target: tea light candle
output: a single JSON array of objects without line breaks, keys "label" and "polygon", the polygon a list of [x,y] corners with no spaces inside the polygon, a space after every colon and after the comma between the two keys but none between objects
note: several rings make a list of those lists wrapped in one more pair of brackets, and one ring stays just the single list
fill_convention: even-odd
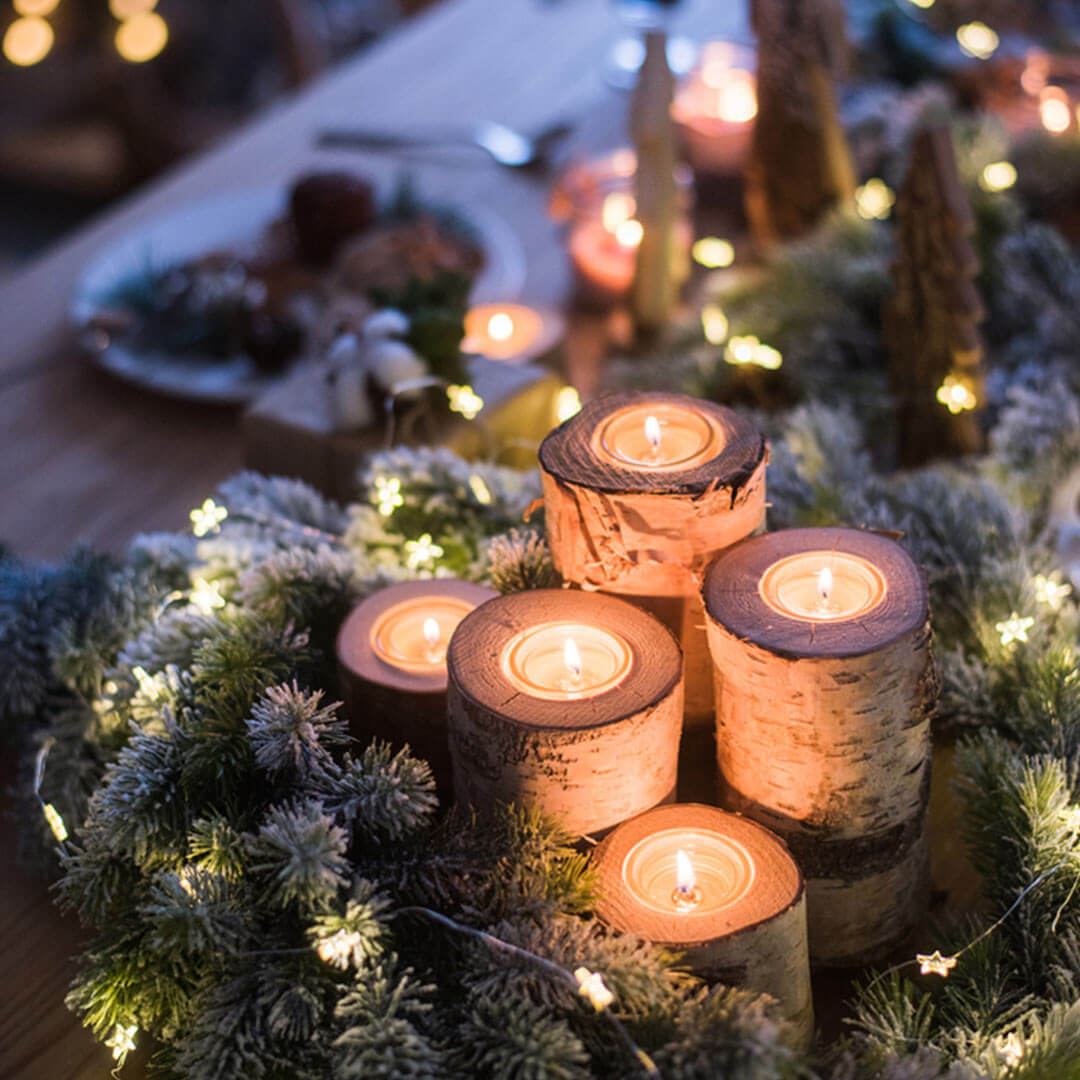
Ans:
[{"label": "tea light candle", "polygon": [[920,570],[898,544],[885,537],[849,528],[787,530],[753,538],[721,554],[708,571],[703,588],[708,639],[716,682],[716,737],[723,801],[777,832],[790,846],[807,878],[810,957],[823,964],[861,963],[882,955],[908,932],[923,907],[927,884],[925,825],[930,773],[929,718],[936,702],[937,676],[931,655],[927,591]]},{"label": "tea light candle", "polygon": [[732,175],[741,173],[748,155],[757,108],[756,78],[734,44],[723,42],[711,42],[704,46],[700,63],[677,91],[672,106],[672,114],[686,159],[696,172],[711,175]]},{"label": "tea light candle", "polygon": [[[637,262],[637,250],[645,234],[641,223],[631,216],[618,220],[620,207],[626,206],[620,193],[607,196],[602,215],[583,219],[571,227],[569,243],[570,261],[578,283],[578,292],[582,299],[601,305],[618,302],[630,294]],[[686,216],[675,220],[674,235],[675,254],[674,271],[679,284],[685,282],[690,273],[690,248],[693,242],[693,231]]]},{"label": "tea light candle", "polygon": [[[624,184],[603,194],[596,205],[581,212],[571,225],[568,243],[569,254],[581,299],[601,305],[617,303],[627,297],[633,284],[639,250],[644,234],[643,226],[636,218],[636,201],[630,187],[633,177],[633,173]],[[676,220],[673,231],[674,258],[673,269],[677,283],[681,285],[689,277],[690,263],[689,254],[693,239],[692,226],[684,209]]]},{"label": "tea light candle", "polygon": [[682,952],[690,968],[702,977],[771,994],[778,1001],[800,1044],[808,1044],[814,1027],[808,958],[806,907],[803,877],[790,852],[775,835],[747,818],[709,806],[682,804],[657,807],[621,824],[597,848],[593,857],[598,879],[597,915],[610,926]]},{"label": "tea light candle", "polygon": [[448,651],[450,744],[457,797],[482,810],[508,800],[539,807],[559,818],[570,831],[585,833],[605,829],[674,795],[682,711],[682,661],[678,646],[666,629],[640,609],[610,597],[560,590],[538,590],[495,598],[475,610],[458,627]]},{"label": "tea light candle", "polygon": [[632,598],[663,620],[678,635],[686,656],[688,724],[710,739],[713,726],[712,680],[704,634],[699,579],[716,553],[758,530],[764,525],[766,444],[763,436],[748,421],[722,406],[680,395],[663,393],[623,393],[595,400],[550,434],[540,448],[547,537],[556,567],[566,581]]},{"label": "tea light candle", "polygon": [[480,355],[489,359],[518,364],[536,361],[548,355],[562,340],[565,334],[565,320],[555,311],[541,310],[516,303],[502,302],[478,305],[469,309],[464,320],[464,336],[461,347],[463,352]]},{"label": "tea light candle", "polygon": [[446,720],[446,651],[456,627],[471,610],[496,595],[492,589],[451,578],[400,583],[374,593],[355,608],[342,625],[337,638],[336,649],[342,692],[352,736],[365,742],[375,737],[387,740],[397,747],[407,744],[415,754],[430,763],[442,796],[449,795],[451,776]]}]

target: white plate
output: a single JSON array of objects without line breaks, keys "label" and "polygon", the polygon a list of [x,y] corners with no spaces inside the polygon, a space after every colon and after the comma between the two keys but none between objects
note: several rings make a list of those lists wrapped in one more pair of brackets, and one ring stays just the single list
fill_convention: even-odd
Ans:
[{"label": "white plate", "polygon": [[[88,326],[103,302],[122,283],[152,267],[163,268],[186,262],[212,251],[226,249],[240,251],[254,247],[269,224],[284,215],[288,192],[282,188],[259,188],[203,199],[133,230],[101,250],[80,276],[69,312],[89,352],[100,366],[118,377],[163,394],[193,400],[230,404],[248,403],[279,377],[261,372],[250,358],[242,354],[228,360],[212,361],[155,350],[137,350],[110,340]],[[526,266],[524,251],[516,234],[505,222],[480,208],[459,211],[476,232],[486,263],[472,290],[471,299],[477,302],[516,298],[525,282]]]}]

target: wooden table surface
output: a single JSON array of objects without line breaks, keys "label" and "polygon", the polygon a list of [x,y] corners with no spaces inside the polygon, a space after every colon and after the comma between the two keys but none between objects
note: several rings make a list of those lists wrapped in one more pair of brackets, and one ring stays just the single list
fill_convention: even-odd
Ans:
[{"label": "wooden table surface", "polygon": [[[608,0],[446,0],[291,100],[283,101],[223,143],[158,180],[79,232],[0,287],[0,434],[4,467],[0,475],[0,539],[21,554],[45,560],[59,558],[79,542],[120,551],[134,532],[184,527],[188,511],[243,462],[236,411],[184,405],[127,387],[98,372],[79,356],[65,322],[69,300],[82,269],[102,245],[169,210],[212,193],[288,179],[312,167],[349,166],[389,180],[402,169],[400,158],[314,151],[313,134],[324,126],[372,122],[394,128],[468,124],[493,118],[531,132],[561,117],[581,121],[585,145],[615,145],[622,137],[626,100],[604,87],[601,61],[618,32]],[[14,865],[14,824],[6,813],[0,827],[3,886],[0,890],[0,1076],[6,1080],[85,1080],[107,1076],[113,1063],[62,1006],[80,930],[51,909],[46,886]],[[451,202],[483,205],[514,227],[530,256],[524,299],[558,304],[567,289],[567,269],[556,234],[544,211],[548,182],[501,168],[475,152],[409,157],[409,166],[426,194]],[[688,22],[697,36],[723,36],[744,24],[742,4],[697,5]],[[570,360],[569,377],[587,382],[588,350]],[[123,1071],[128,1077],[140,1074],[137,1057]]]}]

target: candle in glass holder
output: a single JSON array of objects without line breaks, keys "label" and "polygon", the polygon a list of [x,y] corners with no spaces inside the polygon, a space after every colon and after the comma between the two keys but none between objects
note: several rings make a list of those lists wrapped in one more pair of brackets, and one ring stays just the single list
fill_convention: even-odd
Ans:
[{"label": "candle in glass holder", "polygon": [[442,796],[449,795],[451,775],[446,724],[446,651],[455,629],[469,612],[496,594],[489,588],[453,579],[437,579],[400,583],[375,592],[356,607],[341,626],[336,645],[340,680],[352,736],[363,741],[381,737],[398,748],[407,743],[413,752],[430,763]]},{"label": "candle in glass holder", "polygon": [[643,236],[643,227],[634,217],[634,197],[623,193],[613,193],[605,198],[600,216],[583,218],[572,226],[569,236],[569,253],[581,296],[599,303],[614,303],[626,296],[632,285],[638,249]]},{"label": "candle in glass holder", "polygon": [[572,831],[585,833],[607,828],[674,795],[682,711],[682,660],[678,646],[664,626],[638,608],[610,597],[563,590],[535,590],[492,599],[469,615],[456,631],[448,652],[450,742],[457,798],[482,810],[504,801],[536,806],[557,817]]},{"label": "candle in glass holder", "polygon": [[679,638],[686,656],[686,724],[700,732],[704,744],[691,752],[709,755],[713,726],[711,667],[704,638],[699,580],[709,562],[721,550],[764,526],[766,440],[748,421],[722,406],[680,395],[663,393],[624,393],[595,400],[550,434],[540,449],[547,536],[556,567],[566,581],[632,598],[665,622]]},{"label": "candle in glass holder", "polygon": [[681,804],[658,807],[621,824],[599,846],[593,856],[598,878],[597,915],[610,926],[682,952],[692,970],[704,978],[771,994],[779,1001],[783,1015],[792,1024],[797,1043],[808,1044],[813,1028],[807,941],[806,907],[803,877],[790,852],[774,834],[746,818],[710,806]]},{"label": "candle in glass holder", "polygon": [[[576,185],[574,199],[568,203],[568,215],[571,221],[568,248],[580,296],[587,301],[601,305],[616,303],[627,297],[633,284],[639,248],[644,234],[642,224],[636,218],[636,201],[633,193],[634,167],[626,174],[613,172],[597,179],[593,185],[583,183]],[[690,263],[689,254],[694,234],[687,211],[691,200],[688,176],[678,175],[676,180],[681,206],[674,228],[673,272],[679,285],[689,276]],[[631,151],[625,151],[631,164],[636,168],[636,158]]]},{"label": "candle in glass holder", "polygon": [[565,332],[565,320],[556,312],[536,309],[519,303],[500,302],[477,305],[469,309],[464,320],[464,336],[461,346],[462,352],[483,356],[489,359],[518,364],[536,361],[550,353],[561,341]]},{"label": "candle in glass holder", "polygon": [[745,51],[728,42],[711,42],[703,48],[700,63],[677,91],[672,106],[672,114],[686,159],[696,172],[711,175],[733,175],[741,173],[748,155],[757,109],[756,80]]},{"label": "candle in glass holder", "polygon": [[[628,145],[601,156],[574,163],[560,175],[553,187],[548,207],[550,215],[555,221],[563,223],[598,214],[607,195],[616,192],[631,192],[637,164],[635,151]],[[688,176],[681,178],[683,188],[688,184]]]},{"label": "candle in glass holder", "polygon": [[849,528],[790,529],[753,538],[721,554],[709,569],[703,588],[707,631],[716,683],[716,742],[723,801],[777,832],[789,844],[807,877],[810,952],[816,963],[843,965],[882,955],[906,934],[921,911],[927,886],[925,826],[930,764],[929,718],[936,701],[937,679],[931,654],[927,592],[920,570],[898,544],[885,537]]}]

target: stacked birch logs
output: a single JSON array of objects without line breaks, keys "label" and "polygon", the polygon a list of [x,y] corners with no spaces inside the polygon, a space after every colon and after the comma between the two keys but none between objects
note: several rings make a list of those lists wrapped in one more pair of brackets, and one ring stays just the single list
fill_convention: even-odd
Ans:
[{"label": "stacked birch logs", "polygon": [[[813,1008],[807,950],[806,902],[803,877],[791,854],[777,837],[749,819],[708,805],[661,806],[624,823],[601,843],[594,856],[600,899],[596,912],[606,924],[678,950],[695,973],[711,981],[720,981],[773,995],[794,1030],[794,1040],[803,1046],[810,1042],[813,1029]],[[692,843],[694,834],[712,846],[711,867],[720,880],[718,902],[703,911],[668,908],[646,902],[649,871],[659,863],[648,844]],[[640,853],[641,861],[652,859],[640,875],[633,863]]]},{"label": "stacked birch logs", "polygon": [[[703,624],[699,579],[717,552],[763,528],[765,513],[765,472],[767,449],[764,437],[746,419],[721,406],[675,394],[653,393],[646,395],[622,393],[595,400],[545,438],[540,450],[547,538],[555,565],[564,580],[587,590],[600,590],[629,598],[657,616],[678,637],[685,656],[687,731],[711,733],[713,721],[712,682]],[[629,409],[644,413],[666,407],[690,411],[709,425],[714,441],[697,463],[685,468],[643,469],[628,465],[604,451],[602,432]]]},{"label": "stacked birch logs", "polygon": [[[925,830],[930,774],[929,720],[937,695],[937,674],[931,655],[926,587],[919,569],[895,542],[884,537],[848,529],[798,529],[756,537],[722,554],[710,569],[704,588],[708,636],[717,684],[717,744],[724,803],[767,826],[787,842],[807,878],[810,954],[817,965],[852,965],[880,955],[908,933],[927,896],[928,870]],[[770,601],[761,583],[770,566],[815,549],[846,554],[862,560],[880,574],[884,587],[877,602],[854,617],[825,622],[789,616]]]},{"label": "stacked birch logs", "polygon": [[[676,641],[658,621],[634,606],[614,598],[561,590],[537,590],[495,598],[466,616],[453,635],[447,655],[449,728],[455,792],[461,801],[483,809],[504,801],[543,809],[576,833],[604,830],[675,795],[683,703],[682,661]],[[514,654],[528,655],[530,644],[539,647],[544,633],[560,642],[575,631],[580,636],[602,634],[614,653],[609,684],[581,693],[530,682],[528,659],[518,665]]]},{"label": "stacked birch logs", "polygon": [[448,800],[453,796],[447,729],[447,675],[441,651],[433,662],[411,663],[380,646],[381,624],[396,611],[411,607],[430,616],[441,604],[460,608],[456,618],[495,596],[494,590],[472,583],[448,578],[436,581],[403,582],[371,594],[352,611],[339,630],[336,646],[340,687],[352,737],[363,742],[376,738],[386,739],[396,750],[406,746],[430,765],[441,797]]}]

